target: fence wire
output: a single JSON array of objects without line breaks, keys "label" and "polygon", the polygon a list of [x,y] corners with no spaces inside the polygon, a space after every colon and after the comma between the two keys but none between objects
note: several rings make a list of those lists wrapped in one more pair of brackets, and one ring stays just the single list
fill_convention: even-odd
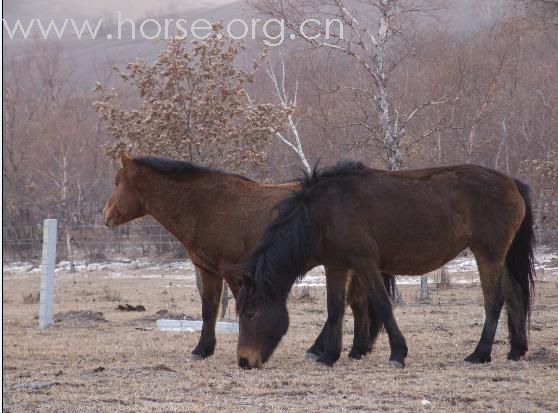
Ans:
[{"label": "fence wire", "polygon": [[[58,227],[55,305],[56,311],[78,311],[87,310],[100,311],[121,306],[144,306],[147,314],[162,312],[174,317],[184,316],[201,317],[201,302],[196,288],[195,269],[182,245],[160,225],[149,222],[128,224],[114,229],[98,225],[62,225]],[[38,303],[38,288],[39,284],[43,233],[42,225],[26,226],[8,226],[3,227],[3,263],[5,276],[16,279],[19,287],[16,293],[5,290],[5,302],[21,302]],[[309,274],[299,287],[311,289],[311,296],[325,296],[324,279]],[[556,250],[558,246],[558,230],[542,230],[537,232],[539,242]],[[464,270],[470,279],[464,279],[471,284],[478,283],[476,268]],[[224,318],[235,319],[234,308],[229,307]],[[430,277],[429,282],[440,282],[434,277]],[[414,277],[410,281],[418,283],[419,279]],[[415,296],[404,299],[416,300]],[[420,291],[418,287],[412,291]]]}]

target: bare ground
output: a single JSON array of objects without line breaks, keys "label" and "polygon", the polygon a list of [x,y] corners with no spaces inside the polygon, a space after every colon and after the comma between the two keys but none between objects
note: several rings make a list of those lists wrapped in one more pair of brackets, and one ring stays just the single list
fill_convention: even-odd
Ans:
[{"label": "bare ground", "polygon": [[[486,365],[468,365],[461,360],[474,348],[480,335],[482,319],[482,299],[479,285],[456,285],[447,290],[433,289],[430,303],[420,303],[416,300],[418,287],[410,285],[401,286],[406,305],[397,307],[396,316],[410,349],[406,370],[388,369],[389,348],[386,334],[381,335],[373,353],[359,362],[346,358],[352,337],[352,317],[347,313],[343,355],[334,368],[322,367],[304,358],[304,350],[311,345],[325,319],[325,293],[322,287],[311,287],[310,298],[298,299],[300,290],[294,289],[290,302],[291,328],[268,364],[260,371],[241,371],[236,364],[236,335],[219,335],[216,355],[203,362],[190,362],[190,351],[195,346],[199,333],[178,333],[160,332],[155,329],[154,314],[163,309],[199,319],[201,307],[196,290],[190,285],[180,286],[178,279],[169,290],[169,279],[143,278],[139,269],[135,278],[109,279],[102,272],[89,274],[89,284],[76,283],[72,276],[59,277],[56,288],[58,323],[43,332],[37,328],[38,303],[24,303],[24,297],[38,292],[39,274],[4,274],[3,333],[3,412],[196,411],[417,411],[426,410],[450,412],[479,411],[558,411],[558,274],[545,273],[544,282],[537,283],[529,352],[525,361],[511,363],[505,359],[508,349],[504,314],[493,354],[493,362]],[[117,305],[126,304],[145,306],[146,312],[117,311]]]}]

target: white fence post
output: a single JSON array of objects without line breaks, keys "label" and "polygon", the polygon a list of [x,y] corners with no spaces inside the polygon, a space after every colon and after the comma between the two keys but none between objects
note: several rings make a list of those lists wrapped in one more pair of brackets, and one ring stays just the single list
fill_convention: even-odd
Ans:
[{"label": "white fence post", "polygon": [[57,233],[57,219],[45,219],[43,226],[43,238],[42,261],[40,296],[39,328],[45,328],[49,326],[53,323],[54,289],[54,279],[56,255]]}]

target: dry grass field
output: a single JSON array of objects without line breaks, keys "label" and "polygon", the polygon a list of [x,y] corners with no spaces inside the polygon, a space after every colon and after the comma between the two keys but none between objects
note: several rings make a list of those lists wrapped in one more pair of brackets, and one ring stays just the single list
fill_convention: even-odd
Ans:
[{"label": "dry grass field", "polygon": [[[154,314],[169,302],[169,293],[159,278],[144,278],[138,269],[127,278],[109,278],[101,271],[90,274],[91,289],[77,292],[72,277],[58,276],[56,291],[58,315],[75,309],[101,312],[106,321],[80,316],[73,320],[64,317],[44,332],[37,328],[38,305],[31,295],[38,291],[39,277],[37,273],[3,274],[3,412],[88,412],[285,411],[418,411],[457,412],[558,411],[558,274],[545,273],[543,282],[538,282],[531,326],[530,350],[525,361],[511,363],[505,359],[508,349],[504,315],[494,350],[492,364],[470,365],[461,361],[474,347],[480,335],[482,319],[481,291],[478,285],[455,285],[449,289],[432,289],[430,303],[417,302],[417,286],[406,285],[401,287],[406,304],[396,308],[396,316],[410,349],[406,370],[389,369],[387,336],[382,334],[373,353],[359,362],[346,358],[352,337],[352,317],[347,310],[343,358],[332,368],[322,367],[304,358],[304,350],[311,345],[325,319],[325,293],[322,287],[311,287],[309,297],[301,298],[300,289],[294,288],[290,301],[291,326],[287,335],[268,364],[262,370],[242,371],[236,365],[236,336],[220,334],[215,356],[203,362],[190,362],[190,353],[200,333],[160,332],[155,327]],[[174,311],[199,319],[201,311],[199,298],[193,285],[179,286],[178,280],[173,295]],[[117,304],[143,304],[147,310],[143,313],[116,311]]]}]

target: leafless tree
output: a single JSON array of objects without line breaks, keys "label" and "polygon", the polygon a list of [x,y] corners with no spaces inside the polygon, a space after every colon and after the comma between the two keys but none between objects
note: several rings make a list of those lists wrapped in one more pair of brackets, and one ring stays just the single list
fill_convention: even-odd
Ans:
[{"label": "leafless tree", "polygon": [[[405,31],[413,21],[413,16],[431,14],[439,6],[433,2],[409,2],[398,0],[369,0],[358,3],[359,8],[349,8],[343,0],[335,0],[317,3],[313,1],[294,2],[282,0],[261,0],[256,7],[263,12],[285,20],[287,26],[301,38],[306,40],[313,47],[333,50],[351,58],[356,62],[365,75],[365,81],[357,85],[338,85],[340,89],[350,90],[366,97],[368,104],[376,109],[376,114],[382,133],[381,139],[386,155],[388,169],[393,170],[402,168],[401,139],[406,134],[409,123],[420,113],[427,108],[435,106],[457,98],[448,92],[435,97],[429,97],[402,114],[390,90],[390,78],[401,63],[413,55],[413,45],[409,38],[405,36]],[[336,31],[332,31],[332,24],[324,25],[316,19],[313,24],[300,24],[310,14],[323,16],[339,24]],[[369,125],[362,125],[370,129],[374,129]],[[370,139],[376,139],[375,133]]]},{"label": "leafless tree", "polygon": [[[281,129],[272,128],[273,134],[295,154],[302,164],[306,172],[311,173],[311,167],[303,149],[302,140],[296,115],[299,85],[298,78],[295,82],[292,99],[288,92],[286,68],[285,60],[281,56],[280,65],[281,71],[278,78],[272,61],[269,57],[265,63],[265,71],[273,86],[273,94],[287,114],[286,122],[286,126],[280,125]],[[252,104],[252,100],[247,92],[248,101]]]}]

